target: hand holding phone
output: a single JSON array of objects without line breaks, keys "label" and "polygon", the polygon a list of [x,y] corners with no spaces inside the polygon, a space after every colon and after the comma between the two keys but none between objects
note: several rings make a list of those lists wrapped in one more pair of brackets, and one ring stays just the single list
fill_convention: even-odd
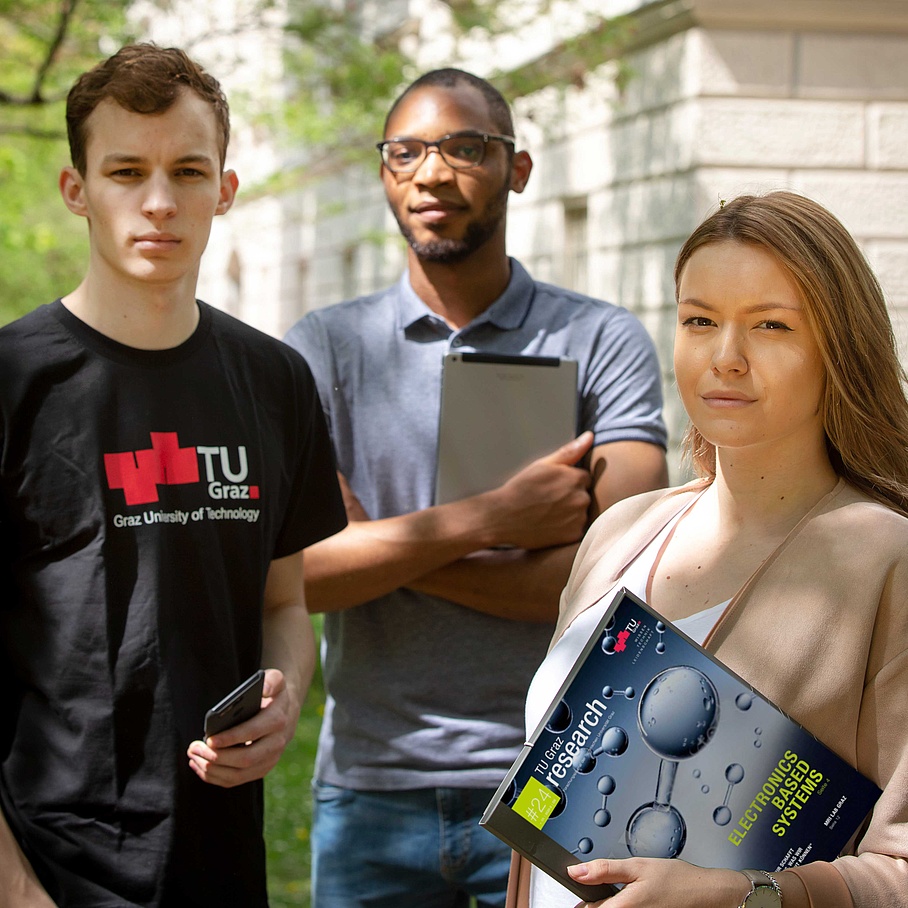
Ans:
[{"label": "hand holding phone", "polygon": [[241,723],[253,717],[260,711],[265,674],[264,670],[260,669],[244,681],[213,707],[206,712],[204,723],[204,740],[211,736]]}]

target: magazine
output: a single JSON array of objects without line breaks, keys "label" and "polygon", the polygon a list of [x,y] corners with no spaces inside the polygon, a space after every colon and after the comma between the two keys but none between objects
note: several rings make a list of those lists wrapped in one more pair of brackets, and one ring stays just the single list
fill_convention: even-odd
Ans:
[{"label": "magazine", "polygon": [[881,793],[879,789],[745,682],[628,591],[621,588],[484,813],[480,824],[588,902],[616,894],[617,887],[580,885],[565,873],[568,866],[594,858],[677,857],[699,866],[780,870],[810,861],[829,861],[836,857],[855,834]]}]

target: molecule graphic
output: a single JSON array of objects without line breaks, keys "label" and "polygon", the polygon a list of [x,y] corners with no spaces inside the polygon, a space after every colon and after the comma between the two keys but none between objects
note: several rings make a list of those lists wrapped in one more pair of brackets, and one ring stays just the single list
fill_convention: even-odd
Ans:
[{"label": "molecule graphic", "polygon": [[723,804],[715,809],[713,813],[713,819],[716,824],[720,826],[728,825],[732,817],[732,812],[728,806],[732,791],[735,785],[741,782],[745,775],[745,770],[740,764],[732,763],[726,768],[725,777],[728,782],[728,786]]},{"label": "molecule graphic", "polygon": [[[593,820],[598,827],[607,827],[611,821],[611,815],[607,807],[608,796],[616,791],[616,782],[610,775],[602,775],[597,782],[597,788],[602,796],[602,806],[594,813]],[[588,836],[580,839],[576,848],[572,850],[571,854],[589,854],[594,846],[594,842]]]},{"label": "molecule graphic", "polygon": [[549,731],[556,733],[561,733],[565,731],[570,727],[572,719],[572,711],[569,704],[563,699],[562,699],[552,713],[546,723],[545,728]]},{"label": "molecule graphic", "polygon": [[594,822],[597,826],[602,827],[608,826],[611,820],[611,815],[607,808],[607,804],[608,796],[612,794],[616,788],[615,780],[610,775],[604,775],[597,781],[597,789],[602,795],[602,804],[600,809],[596,811],[593,817]]},{"label": "molecule graphic", "polygon": [[[621,685],[613,678],[599,688],[602,701],[637,701],[634,706],[613,702],[616,717],[633,720],[628,713],[634,712],[641,741],[659,761],[653,800],[636,808],[626,820],[623,838],[631,856],[677,858],[686,846],[688,830],[683,799],[673,795],[681,761],[693,761],[693,776],[704,796],[711,791],[695,759],[713,739],[719,726],[720,702],[718,690],[707,674],[692,665],[675,665],[654,673],[640,694],[638,687]],[[614,822],[609,798],[621,787],[619,775],[595,774],[603,756],[615,758],[624,755],[631,746],[628,721],[605,726],[597,740],[575,749],[570,764],[575,773],[593,777],[576,790],[591,811],[593,824],[603,830]],[[630,639],[636,631],[633,621],[622,631],[613,617],[600,636],[598,647],[609,660],[633,647],[636,653],[648,638]],[[715,826],[727,826],[734,816],[730,805],[735,788],[746,777],[743,764],[735,762],[726,765],[724,773],[726,785],[723,802],[711,811]],[[569,704],[562,700],[545,725],[550,731],[560,734],[569,730],[575,718]],[[667,651],[668,627],[663,621],[655,621],[653,651],[660,656]],[[596,848],[597,834],[589,833],[577,840],[572,854],[591,855]],[[738,692],[733,704],[740,713],[750,712],[757,698],[751,692]],[[753,747],[761,747],[762,729],[753,725]],[[568,792],[559,790],[559,814],[564,808]],[[620,809],[622,825],[626,814],[612,799],[612,810]],[[595,783],[599,798],[590,789]],[[622,791],[620,797],[625,798],[631,793]]]},{"label": "molecule graphic", "polygon": [[671,797],[680,760],[689,758],[700,752],[711,740],[718,724],[719,710],[718,692],[707,676],[691,666],[675,666],[656,675],[645,688],[638,707],[638,725],[643,741],[652,752],[661,758],[654,801],[640,806],[631,816],[626,827],[626,845],[633,856],[674,858],[682,851],[686,840],[686,824],[678,810],[671,805]]},{"label": "molecule graphic", "polygon": [[613,757],[619,756],[627,750],[629,739],[627,732],[618,725],[607,728],[603,734],[599,745],[594,748],[580,748],[572,761],[572,765],[579,773],[586,774],[590,772],[595,768],[597,758],[603,754]]},{"label": "molecule graphic", "polygon": [[661,621],[657,621],[655,627],[656,632],[659,636],[659,639],[655,647],[655,651],[660,655],[666,653],[666,645],[664,641],[664,636],[666,629],[666,625]]}]

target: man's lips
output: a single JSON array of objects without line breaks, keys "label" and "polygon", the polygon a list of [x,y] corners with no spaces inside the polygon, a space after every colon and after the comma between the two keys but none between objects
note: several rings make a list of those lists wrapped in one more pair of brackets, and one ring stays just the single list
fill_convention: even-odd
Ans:
[{"label": "man's lips", "polygon": [[436,200],[424,202],[411,206],[410,210],[422,220],[431,222],[442,221],[464,210],[464,206],[455,203]]},{"label": "man's lips", "polygon": [[177,237],[169,234],[147,234],[134,237],[133,242],[138,248],[158,249],[173,248],[182,241]]}]

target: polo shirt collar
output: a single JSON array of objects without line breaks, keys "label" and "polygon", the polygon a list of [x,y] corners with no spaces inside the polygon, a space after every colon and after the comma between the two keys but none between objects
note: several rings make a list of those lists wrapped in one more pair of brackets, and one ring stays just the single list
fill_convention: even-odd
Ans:
[{"label": "polo shirt collar", "polygon": [[[464,329],[488,322],[503,330],[517,329],[522,324],[529,310],[535,290],[534,280],[516,259],[510,258],[511,278],[503,294]],[[414,291],[410,282],[409,270],[406,269],[398,282],[397,305],[398,328],[404,330],[422,320],[432,321],[439,319]]]}]

